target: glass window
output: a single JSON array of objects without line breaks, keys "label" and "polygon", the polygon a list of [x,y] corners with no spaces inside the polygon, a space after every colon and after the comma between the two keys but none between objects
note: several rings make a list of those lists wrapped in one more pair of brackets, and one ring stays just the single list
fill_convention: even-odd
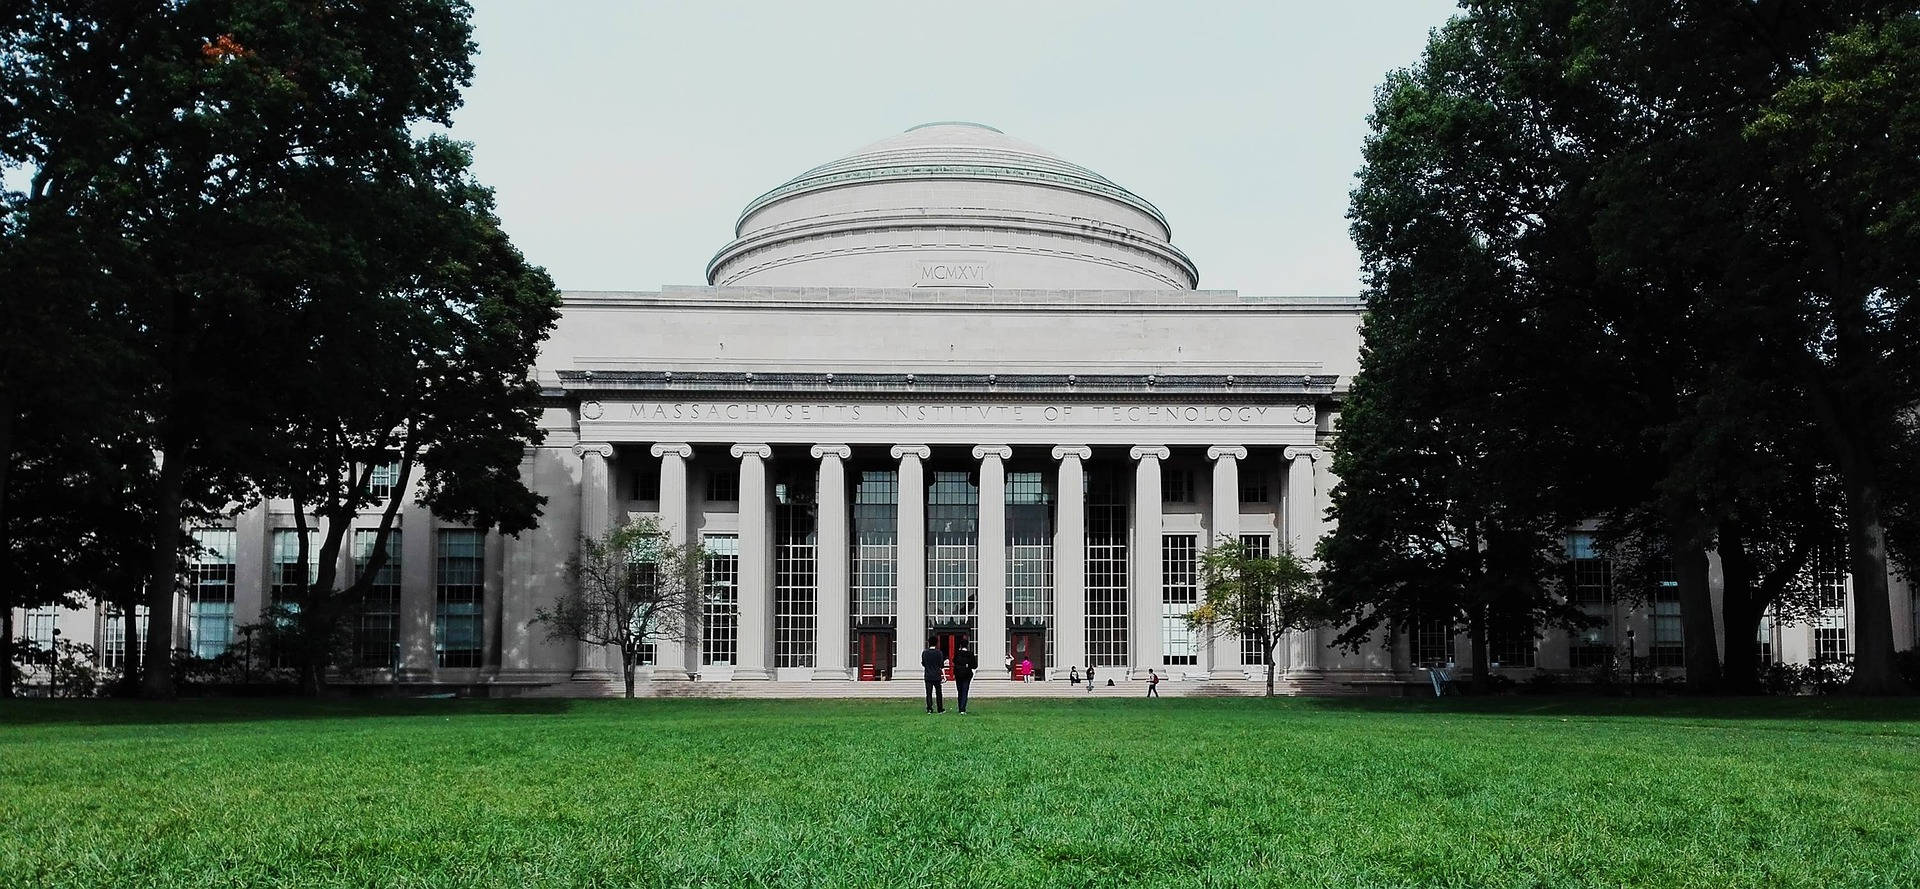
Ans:
[{"label": "glass window", "polygon": [[1195,501],[1194,479],[1192,471],[1187,469],[1166,468],[1163,463],[1162,480],[1162,500],[1171,503],[1190,503]]},{"label": "glass window", "polygon": [[[402,531],[394,529],[389,531],[385,546],[386,558],[380,570],[375,574],[360,605],[354,629],[354,662],[364,668],[385,668],[397,665],[398,620],[401,596],[401,575]],[[364,574],[372,556],[378,529],[355,529],[353,533],[352,552],[356,580]]]},{"label": "glass window", "polygon": [[703,608],[702,635],[702,665],[732,665],[737,659],[738,633],[738,590],[739,548],[737,535],[705,535],[702,540],[705,557],[705,602]]},{"label": "glass window", "polygon": [[1055,664],[1056,641],[1052,621],[1052,602],[1054,589],[1052,492],[1054,484],[1048,473],[1036,471],[1011,471],[1007,473],[1006,502],[1006,541],[1007,551],[1006,582],[1009,629],[1044,631],[1047,666]]},{"label": "glass window", "polygon": [[42,655],[39,660],[43,664],[52,663],[54,656],[53,649],[55,638],[54,632],[58,627],[59,609],[51,605],[26,611],[25,636]]},{"label": "glass window", "polygon": [[437,660],[440,666],[466,668],[482,666],[482,655],[484,539],[480,531],[469,529],[443,529],[438,532],[436,560],[436,607],[434,633]]},{"label": "glass window", "polygon": [[1269,504],[1272,500],[1271,476],[1267,471],[1242,465],[1240,469],[1240,486],[1239,499],[1242,504]]},{"label": "glass window", "polygon": [[[102,667],[110,672],[124,670],[127,651],[126,636],[126,626],[122,612],[117,608],[107,607],[102,609],[100,661]],[[139,639],[145,641],[148,621],[148,610],[146,606],[140,606],[135,609],[135,631]]]},{"label": "glass window", "polygon": [[1814,658],[1832,661],[1849,661],[1851,656],[1846,627],[1815,627],[1814,632]]},{"label": "glass window", "polygon": [[708,468],[706,475],[705,500],[709,502],[737,502],[739,498],[739,478],[737,466],[716,466]]},{"label": "glass window", "polygon": [[1085,590],[1087,655],[1089,664],[1098,667],[1123,666],[1128,665],[1128,546],[1131,481],[1110,466],[1089,465],[1085,476],[1086,492],[1086,586]]},{"label": "glass window", "polygon": [[393,497],[400,482],[399,477],[400,464],[397,460],[373,465],[369,480],[369,493],[375,501],[384,501]]},{"label": "glass window", "polygon": [[1494,627],[1488,634],[1489,660],[1504,667],[1535,667],[1536,638],[1530,627]]},{"label": "glass window", "polygon": [[214,658],[225,652],[232,644],[235,573],[236,533],[233,529],[197,529],[192,532],[196,550],[188,567],[189,580],[187,624],[189,649],[199,658]]},{"label": "glass window", "polygon": [[1186,617],[1197,604],[1198,591],[1196,537],[1191,534],[1163,535],[1162,556],[1163,585],[1162,632],[1164,662],[1169,665],[1197,665],[1197,651],[1192,632],[1186,622]]},{"label": "glass window", "polygon": [[632,473],[632,484],[629,498],[637,501],[658,501],[660,496],[659,492],[660,472],[657,463],[644,463]]},{"label": "glass window", "polygon": [[[895,469],[859,471],[855,477],[851,501],[849,574],[850,619],[855,626],[883,628],[892,626],[896,618],[897,567],[896,556],[897,537],[898,479]],[[859,663],[857,632],[849,641],[849,663]],[[899,662],[898,639],[901,634],[896,633],[893,662]]]},{"label": "glass window", "polygon": [[[978,591],[978,526],[979,488],[969,472],[938,469],[929,473],[926,507],[927,614],[930,627],[962,628],[971,633],[975,623]],[[906,627],[904,631],[916,637],[925,632],[924,628]]]},{"label": "glass window", "polygon": [[1453,661],[1453,638],[1451,624],[1443,618],[1424,618],[1414,621],[1409,636],[1411,661],[1417,666],[1442,666]]},{"label": "glass window", "polygon": [[1651,640],[1648,653],[1649,663],[1655,667],[1684,667],[1684,635],[1681,617],[1677,574],[1670,559],[1658,565],[1653,573],[1653,585],[1650,608]]},{"label": "glass window", "polygon": [[275,605],[295,607],[305,587],[317,581],[318,555],[313,545],[314,531],[310,528],[306,533],[307,546],[306,563],[303,568],[300,556],[300,529],[280,528],[272,531],[273,573],[270,593]]}]

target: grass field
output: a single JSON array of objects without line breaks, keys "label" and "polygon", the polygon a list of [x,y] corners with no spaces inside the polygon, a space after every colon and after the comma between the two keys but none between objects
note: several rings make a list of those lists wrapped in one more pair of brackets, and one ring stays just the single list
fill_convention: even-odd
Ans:
[{"label": "grass field", "polygon": [[0,886],[1113,886],[1920,886],[1920,701],[1549,701],[1516,698],[1479,701],[981,700],[974,715],[926,716],[913,701],[601,701],[185,702],[169,706],[106,702],[0,702]]}]

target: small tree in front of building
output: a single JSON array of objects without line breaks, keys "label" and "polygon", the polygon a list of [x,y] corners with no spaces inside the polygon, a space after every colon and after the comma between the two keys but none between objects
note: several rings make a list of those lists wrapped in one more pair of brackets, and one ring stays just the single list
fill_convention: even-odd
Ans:
[{"label": "small tree in front of building", "polygon": [[1204,587],[1201,603],[1187,615],[1188,624],[1211,638],[1232,637],[1255,641],[1263,655],[1267,697],[1275,694],[1275,649],[1288,632],[1313,628],[1326,622],[1327,614],[1315,573],[1300,558],[1285,552],[1270,556],[1254,556],[1240,543],[1224,539],[1200,554],[1201,579]]},{"label": "small tree in front of building", "polygon": [[661,641],[682,639],[700,617],[705,598],[703,573],[704,553],[698,545],[675,545],[657,521],[645,517],[596,537],[582,537],[579,552],[570,562],[571,585],[549,609],[536,609],[535,621],[547,624],[549,637],[612,647],[620,651],[626,698],[635,697],[635,673],[649,647]]}]

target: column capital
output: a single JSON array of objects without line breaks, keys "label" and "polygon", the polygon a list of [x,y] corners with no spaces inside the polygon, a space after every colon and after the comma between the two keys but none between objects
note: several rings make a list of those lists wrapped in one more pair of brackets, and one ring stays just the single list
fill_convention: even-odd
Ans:
[{"label": "column capital", "polygon": [[842,460],[849,459],[851,455],[851,449],[849,445],[843,444],[815,444],[810,449],[811,456],[815,459],[823,459],[830,456]]},{"label": "column capital", "polygon": [[1010,459],[1012,455],[1012,450],[1010,446],[1002,445],[976,445],[972,450],[973,459],[984,460],[991,457],[1003,460]]},{"label": "column capital", "polygon": [[1150,458],[1158,460],[1169,459],[1171,450],[1165,446],[1133,446],[1129,452],[1129,458],[1135,460],[1142,460]]},{"label": "column capital", "polygon": [[1283,449],[1282,455],[1285,460],[1291,461],[1303,458],[1310,461],[1317,460],[1322,453],[1324,449],[1317,446],[1288,446]]},{"label": "column capital", "polygon": [[572,449],[576,456],[584,458],[590,453],[594,453],[604,458],[612,458],[615,450],[610,443],[600,442],[581,442],[574,445]]},{"label": "column capital", "polygon": [[1090,446],[1080,445],[1060,445],[1052,448],[1051,455],[1053,460],[1064,460],[1070,457],[1075,459],[1084,460],[1090,459],[1092,452]]},{"label": "column capital", "polygon": [[1243,446],[1212,446],[1207,449],[1207,457],[1211,460],[1218,460],[1224,458],[1243,460],[1247,458],[1248,454],[1247,448]]},{"label": "column capital", "polygon": [[890,450],[891,457],[897,460],[903,459],[909,455],[923,460],[931,457],[931,450],[929,446],[916,444],[912,445],[893,445]]},{"label": "column capital", "polygon": [[650,452],[653,457],[662,458],[670,454],[683,459],[691,458],[693,452],[692,445],[685,443],[670,443],[663,442],[653,444],[650,448]]},{"label": "column capital", "polygon": [[754,457],[762,459],[771,458],[771,448],[768,444],[754,443],[744,443],[731,445],[730,452],[731,456],[738,458]]}]

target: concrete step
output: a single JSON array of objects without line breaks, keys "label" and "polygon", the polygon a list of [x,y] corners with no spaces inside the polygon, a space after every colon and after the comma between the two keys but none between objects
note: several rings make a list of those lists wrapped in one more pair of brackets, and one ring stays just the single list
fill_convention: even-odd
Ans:
[{"label": "concrete step", "polygon": [[[663,698],[822,699],[859,698],[922,698],[924,683],[916,678],[874,682],[836,681],[636,681],[635,697]],[[1017,682],[1003,680],[974,680],[969,693],[975,698],[1084,698],[1145,697],[1146,682],[1138,680],[1119,680],[1109,687],[1104,680],[1093,689],[1063,681]],[[498,687],[507,696],[534,698],[587,698],[624,696],[624,685],[618,680],[575,680],[539,686]],[[1258,697],[1265,693],[1264,680],[1205,680],[1201,681],[1162,681],[1158,690],[1164,697]],[[1331,694],[1352,693],[1323,681],[1310,688],[1287,682],[1276,682],[1276,694]],[[948,697],[955,693],[951,682],[944,687]]]}]

